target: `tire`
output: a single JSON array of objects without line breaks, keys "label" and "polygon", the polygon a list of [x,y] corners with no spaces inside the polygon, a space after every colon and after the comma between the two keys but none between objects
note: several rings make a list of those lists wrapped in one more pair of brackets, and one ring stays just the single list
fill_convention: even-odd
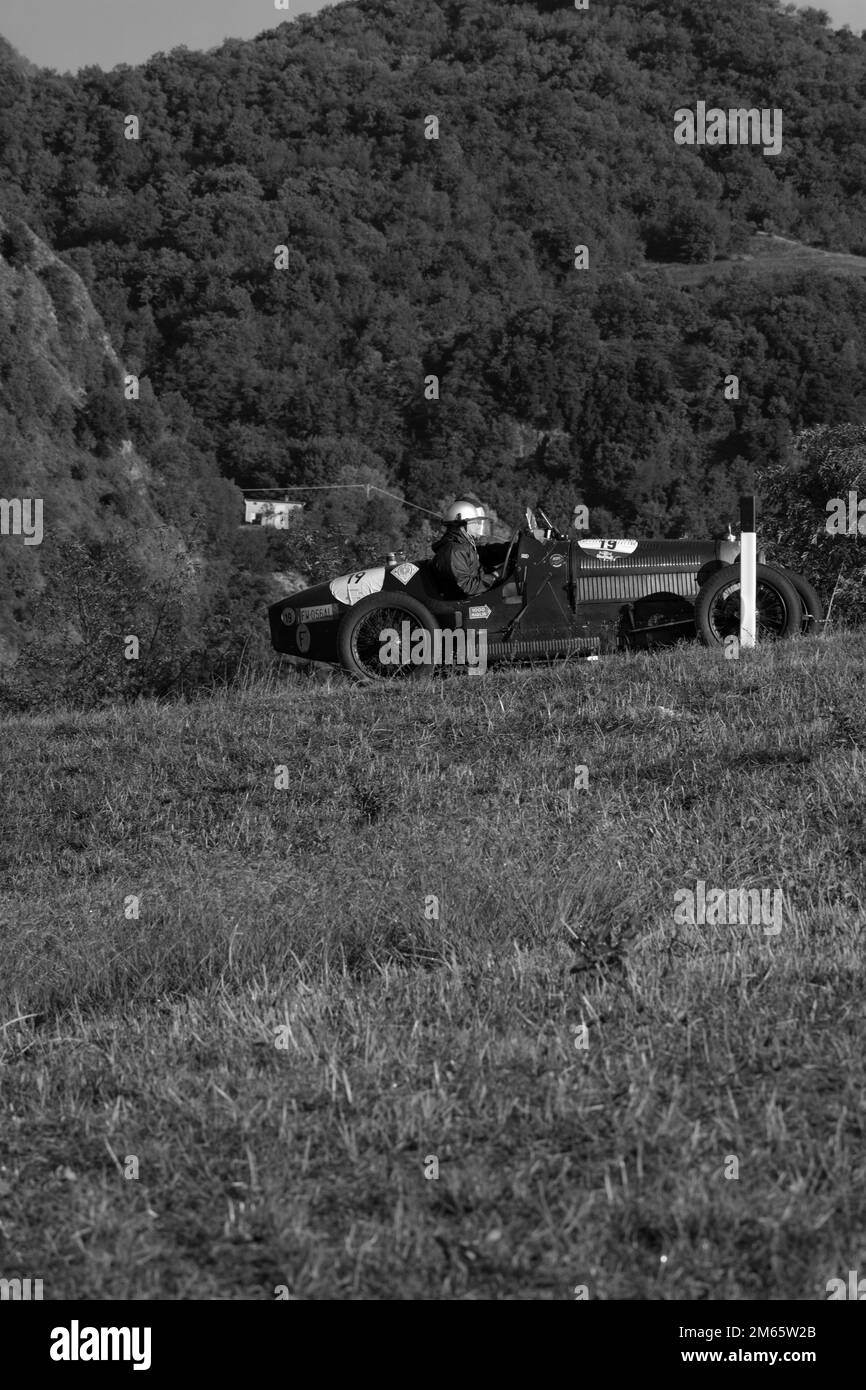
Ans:
[{"label": "tire", "polygon": [[803,611],[802,630],[804,635],[823,631],[824,613],[822,602],[816,590],[808,580],[798,573],[776,566],[770,566],[779,570],[794,586],[800,598]]},{"label": "tire", "polygon": [[[712,575],[700,589],[695,602],[695,622],[701,640],[708,646],[722,645],[726,637],[739,634],[740,605],[739,600],[740,577],[738,565],[730,565]],[[757,639],[763,640],[794,636],[802,630],[803,610],[798,592],[791,579],[782,571],[766,565],[757,564]]]},{"label": "tire", "polygon": [[415,662],[403,665],[381,661],[380,654],[383,644],[381,633],[387,629],[393,629],[402,637],[402,622],[410,622],[413,638],[420,627],[432,635],[439,628],[435,618],[423,604],[409,595],[377,593],[364,598],[350,608],[343,617],[338,630],[338,648],[340,661],[344,669],[355,678],[364,681],[415,678],[428,674],[434,669],[432,663]]}]

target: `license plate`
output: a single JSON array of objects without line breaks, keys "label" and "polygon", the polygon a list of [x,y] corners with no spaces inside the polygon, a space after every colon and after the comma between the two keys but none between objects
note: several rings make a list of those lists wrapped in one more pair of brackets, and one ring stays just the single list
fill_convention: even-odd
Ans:
[{"label": "license plate", "polygon": [[335,616],[337,610],[335,605],[328,604],[309,607],[302,607],[299,614],[300,622],[304,624],[329,619]]}]

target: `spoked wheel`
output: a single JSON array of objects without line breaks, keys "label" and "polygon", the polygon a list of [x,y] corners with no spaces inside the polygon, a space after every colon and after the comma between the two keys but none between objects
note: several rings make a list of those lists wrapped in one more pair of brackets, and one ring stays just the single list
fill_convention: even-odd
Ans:
[{"label": "spoked wheel", "polygon": [[338,633],[339,654],[343,667],[356,678],[366,681],[416,678],[432,672],[433,633],[438,629],[435,620],[427,608],[409,595],[392,597],[375,594],[362,599],[344,615]]},{"label": "spoked wheel", "polygon": [[[740,636],[740,579],[738,566],[728,566],[710,577],[699,592],[695,604],[695,621],[702,640],[708,645],[722,645],[728,636]],[[763,641],[792,636],[801,631],[803,611],[797,590],[789,578],[779,570],[759,564],[757,568],[756,599],[757,639]]]}]

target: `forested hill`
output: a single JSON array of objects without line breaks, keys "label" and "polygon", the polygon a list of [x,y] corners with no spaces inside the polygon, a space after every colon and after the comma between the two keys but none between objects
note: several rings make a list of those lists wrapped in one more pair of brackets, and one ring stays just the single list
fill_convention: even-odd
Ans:
[{"label": "forested hill", "polygon": [[[125,363],[194,419],[187,436],[208,465],[248,487],[380,476],[428,506],[470,483],[505,515],[540,495],[559,510],[582,498],[597,523],[664,534],[715,527],[755,463],[784,457],[793,432],[811,424],[866,420],[866,288],[860,278],[808,268],[703,283],[689,292],[644,269],[647,261],[697,263],[742,254],[758,229],[845,253],[866,254],[866,40],[830,29],[825,14],[759,0],[633,0],[609,5],[491,1],[357,0],[201,55],[180,49],[135,68],[85,69],[75,77],[35,70],[0,51],[1,212],[29,223],[83,278]],[[674,111],[698,105],[781,110],[783,147],[675,144]],[[144,419],[129,425],[144,456],[153,444]],[[725,399],[725,376],[740,377],[740,399]],[[589,269],[575,268],[575,246],[589,247]],[[138,139],[123,137],[128,115],[139,118]],[[285,269],[274,266],[279,245],[288,247]]]}]

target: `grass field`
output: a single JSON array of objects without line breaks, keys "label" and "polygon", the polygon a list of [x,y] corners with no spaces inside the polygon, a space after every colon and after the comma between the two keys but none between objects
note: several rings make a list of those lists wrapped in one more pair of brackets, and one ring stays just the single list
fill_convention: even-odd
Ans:
[{"label": "grass field", "polygon": [[749,239],[748,251],[742,255],[701,264],[679,264],[649,262],[638,271],[639,277],[658,270],[668,282],[688,289],[703,284],[709,280],[753,278],[779,272],[841,275],[862,278],[866,275],[866,256],[811,247],[790,238],[758,232]]},{"label": "grass field", "polygon": [[[591,1299],[826,1299],[826,1281],[866,1267],[866,1063],[864,1057],[866,633],[766,647],[736,663],[702,647],[370,690],[293,673],[200,701],[8,720],[0,749],[5,832],[0,853],[0,1277],[43,1278],[45,1299],[275,1299],[280,1288],[295,1299],[572,1299],[581,1286]],[[783,893],[783,926],[677,924],[674,894],[702,882],[723,888],[764,887]]]}]

